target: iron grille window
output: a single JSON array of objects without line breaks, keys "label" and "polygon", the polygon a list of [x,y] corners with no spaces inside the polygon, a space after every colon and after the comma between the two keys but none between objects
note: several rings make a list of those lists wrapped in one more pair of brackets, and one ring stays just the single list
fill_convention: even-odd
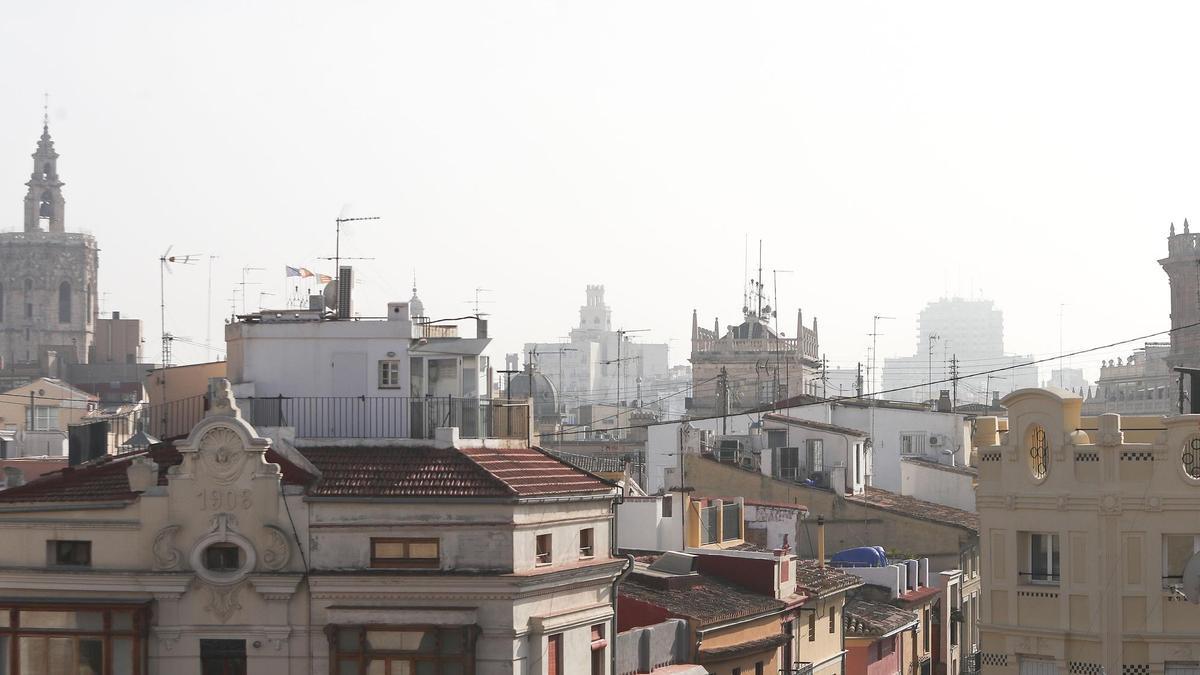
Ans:
[{"label": "iron grille window", "polygon": [[1187,475],[1193,478],[1200,479],[1200,437],[1194,437],[1189,441],[1182,454],[1182,465]]},{"label": "iron grille window", "polygon": [[1048,449],[1045,430],[1039,425],[1034,425],[1029,434],[1029,467],[1034,479],[1041,480],[1048,474]]}]

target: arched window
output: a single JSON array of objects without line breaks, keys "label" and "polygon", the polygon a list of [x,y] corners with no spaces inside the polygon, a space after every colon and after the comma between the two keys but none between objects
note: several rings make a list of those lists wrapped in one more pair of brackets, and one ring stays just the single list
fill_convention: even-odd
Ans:
[{"label": "arched window", "polygon": [[1200,437],[1193,437],[1187,443],[1183,449],[1181,456],[1183,468],[1186,474],[1190,477],[1196,479],[1200,479]]},{"label": "arched window", "polygon": [[71,320],[71,287],[69,282],[64,281],[60,284],[59,293],[59,319],[60,323],[69,323]]},{"label": "arched window", "polygon": [[47,163],[43,165],[42,174],[43,179],[49,179],[52,175],[51,164]]},{"label": "arched window", "polygon": [[1028,463],[1031,474],[1035,480],[1042,480],[1048,475],[1049,456],[1046,432],[1042,426],[1034,424],[1030,427],[1027,433]]}]

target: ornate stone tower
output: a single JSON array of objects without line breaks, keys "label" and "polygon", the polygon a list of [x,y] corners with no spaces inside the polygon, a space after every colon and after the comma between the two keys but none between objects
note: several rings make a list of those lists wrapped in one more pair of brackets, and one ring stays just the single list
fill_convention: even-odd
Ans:
[{"label": "ornate stone tower", "polygon": [[54,233],[64,233],[64,213],[65,201],[60,190],[64,184],[57,176],[57,162],[58,154],[54,149],[54,145],[48,131],[48,119],[44,119],[43,132],[38,142],[37,149],[33,155],[34,167],[30,181],[26,183],[28,190],[25,199],[24,232],[32,232],[41,231],[41,221],[45,219],[48,223],[48,231]]},{"label": "ornate stone tower", "polygon": [[1200,321],[1200,235],[1190,232],[1190,226],[1185,219],[1182,233],[1177,234],[1172,223],[1168,239],[1168,257],[1158,260],[1169,278],[1171,305],[1171,322],[1170,349],[1167,360],[1170,382],[1170,409],[1177,412],[1179,399],[1178,378],[1173,369],[1179,366],[1200,367],[1200,326],[1193,325]]},{"label": "ornate stone tower", "polygon": [[33,156],[34,166],[25,200],[23,231],[0,233],[0,355],[4,363],[0,376],[63,376],[66,363],[85,363],[92,345],[97,317],[97,289],[98,247],[92,234],[65,231],[64,201],[57,169],[57,155],[46,122]]}]

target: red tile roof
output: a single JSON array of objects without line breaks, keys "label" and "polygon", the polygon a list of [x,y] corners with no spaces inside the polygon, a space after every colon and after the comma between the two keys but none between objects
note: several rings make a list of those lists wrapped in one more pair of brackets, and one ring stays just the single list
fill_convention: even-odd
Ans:
[{"label": "red tile roof", "polygon": [[573,494],[601,494],[614,490],[613,485],[534,448],[501,449],[489,448],[379,447],[328,447],[302,449],[303,455],[320,470],[322,477],[309,493],[315,497],[447,498],[513,498]]},{"label": "red tile roof", "polygon": [[862,495],[845,495],[847,501],[873,508],[877,508],[917,519],[955,526],[977,534],[979,530],[979,517],[977,513],[922,500],[873,487],[868,486]]},{"label": "red tile roof", "polygon": [[[128,501],[135,499],[140,494],[130,490],[126,472],[132,459],[147,455],[156,462],[159,470],[158,485],[167,485],[167,469],[181,463],[182,457],[172,444],[159,444],[145,450],[138,450],[118,455],[107,455],[87,463],[49,473],[24,485],[0,491],[0,503]],[[292,484],[305,484],[312,479],[309,475],[271,450],[267,450],[266,461],[280,465],[284,482]]]}]

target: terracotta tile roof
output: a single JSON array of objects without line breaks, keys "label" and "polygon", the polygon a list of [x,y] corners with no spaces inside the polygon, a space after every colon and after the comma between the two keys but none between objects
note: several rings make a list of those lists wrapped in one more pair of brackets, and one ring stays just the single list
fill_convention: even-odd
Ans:
[{"label": "terracotta tile roof", "polygon": [[857,600],[853,600],[845,605],[843,612],[845,624],[845,636],[850,637],[881,637],[900,629],[917,620],[913,611],[895,607],[889,604]]},{"label": "terracotta tile roof", "polygon": [[[49,473],[24,485],[0,491],[0,503],[127,501],[135,500],[139,494],[130,490],[126,472],[133,458],[148,456],[157,463],[159,472],[158,485],[167,485],[167,469],[181,463],[182,457],[172,444],[167,443],[118,455],[107,455],[87,463]],[[267,450],[266,461],[280,465],[284,483],[304,485],[312,479],[309,475],[273,451]]]},{"label": "terracotta tile roof", "polygon": [[593,475],[574,467],[535,448],[503,449],[466,449],[423,447],[329,447],[302,449],[303,455],[320,470],[322,477],[310,491],[312,497],[442,498],[511,498],[574,494],[601,494],[614,490],[612,485]]},{"label": "terracotta tile roof", "polygon": [[756,593],[708,575],[678,575],[688,578],[689,584],[664,584],[635,571],[620,586],[618,595],[665,609],[672,616],[696,621],[701,627],[729,620],[751,616],[775,610],[783,610],[787,604],[772,597]]},{"label": "terracotta tile roof", "polygon": [[699,659],[707,661],[726,660],[760,653],[775,649],[790,641],[789,636],[781,633],[740,643],[712,648],[704,648],[702,643],[697,655]]},{"label": "terracotta tile roof", "polygon": [[828,566],[821,568],[817,560],[806,559],[796,561],[796,586],[810,593],[821,596],[854,588],[863,585],[862,579],[857,576],[846,572],[838,568]]},{"label": "terracotta tile roof", "polygon": [[918,519],[956,526],[974,533],[979,533],[979,515],[975,513],[902,495],[873,487],[866,487],[863,495],[846,495],[845,500],[869,507],[876,508]]}]

